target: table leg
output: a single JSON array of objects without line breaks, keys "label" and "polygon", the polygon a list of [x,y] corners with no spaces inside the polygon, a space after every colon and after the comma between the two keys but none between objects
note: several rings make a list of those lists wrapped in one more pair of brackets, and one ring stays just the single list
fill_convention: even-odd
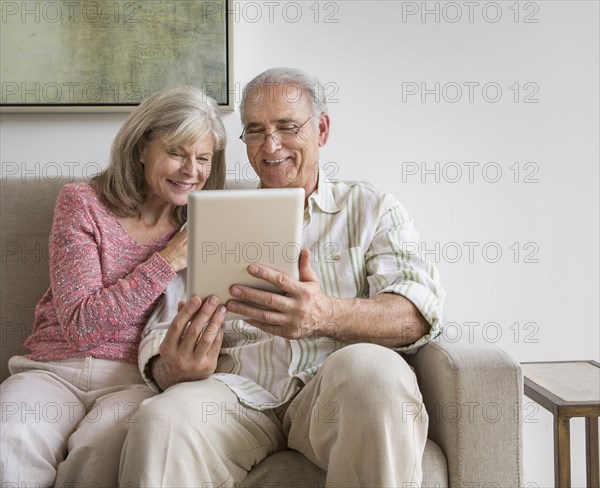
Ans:
[{"label": "table leg", "polygon": [[586,417],[586,448],[587,470],[587,486],[590,488],[600,488],[600,462],[598,436],[598,417]]},{"label": "table leg", "polygon": [[554,459],[555,481],[555,488],[571,488],[570,459],[570,418],[561,417],[556,415],[554,419]]}]

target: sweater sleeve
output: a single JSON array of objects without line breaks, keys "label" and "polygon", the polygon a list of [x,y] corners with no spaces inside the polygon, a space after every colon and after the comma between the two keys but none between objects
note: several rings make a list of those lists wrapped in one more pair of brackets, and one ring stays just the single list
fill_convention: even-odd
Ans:
[{"label": "sweater sleeve", "polygon": [[102,242],[94,219],[77,185],[66,185],[61,191],[57,200],[49,247],[50,253],[50,276],[52,292],[58,319],[65,338],[75,350],[84,351],[102,341],[116,339],[121,324],[134,322],[147,312],[175,275],[168,263],[156,252],[110,286],[104,286],[102,277],[101,246],[110,246],[111,242]]}]

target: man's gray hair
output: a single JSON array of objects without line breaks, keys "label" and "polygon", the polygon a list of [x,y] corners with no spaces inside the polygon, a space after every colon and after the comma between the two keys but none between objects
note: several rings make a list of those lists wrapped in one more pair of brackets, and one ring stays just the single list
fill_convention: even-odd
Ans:
[{"label": "man's gray hair", "polygon": [[253,97],[257,90],[266,86],[288,85],[300,90],[301,95],[307,95],[312,109],[312,116],[327,112],[326,100],[324,87],[318,79],[298,69],[287,67],[275,67],[267,70],[257,76],[248,83],[243,91],[240,107],[240,111],[242,124],[245,124],[245,111],[246,103],[259,101]]}]

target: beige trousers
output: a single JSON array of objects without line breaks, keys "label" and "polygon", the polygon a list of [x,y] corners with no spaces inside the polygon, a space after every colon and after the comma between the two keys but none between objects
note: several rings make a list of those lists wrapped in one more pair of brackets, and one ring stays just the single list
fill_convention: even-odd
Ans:
[{"label": "beige trousers", "polygon": [[154,394],[145,384],[136,366],[113,361],[89,358],[44,362],[37,362],[18,356],[8,361],[11,375],[0,387],[2,414],[0,437],[1,447],[0,476],[3,488],[55,487],[100,488],[117,486],[119,462],[122,446],[133,415],[143,400]]},{"label": "beige trousers", "polygon": [[329,357],[316,375],[286,407],[274,410],[259,411],[243,406],[225,384],[215,379],[179,384],[142,403],[128,432],[121,459],[120,486],[130,488],[184,487],[232,487],[241,482],[250,469],[270,454],[289,447],[302,453],[313,462],[327,471],[327,485],[342,488],[402,487],[404,483],[422,483],[421,461],[427,436],[428,419],[413,372],[400,355],[386,348],[369,344],[357,344],[342,348]]}]

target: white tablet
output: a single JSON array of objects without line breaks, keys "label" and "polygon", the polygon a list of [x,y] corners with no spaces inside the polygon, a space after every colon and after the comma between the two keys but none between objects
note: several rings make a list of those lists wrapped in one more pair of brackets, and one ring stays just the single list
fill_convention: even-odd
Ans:
[{"label": "white tablet", "polygon": [[[299,275],[298,263],[300,254],[304,201],[304,190],[300,188],[283,189],[205,190],[190,193],[188,200],[188,254],[187,297],[196,295],[204,299],[210,295],[216,295],[222,304],[233,298],[229,292],[231,285],[238,284],[280,293],[278,288],[248,274],[247,267],[251,264],[263,264],[298,279]],[[241,318],[238,314],[229,313],[227,319]]]}]

